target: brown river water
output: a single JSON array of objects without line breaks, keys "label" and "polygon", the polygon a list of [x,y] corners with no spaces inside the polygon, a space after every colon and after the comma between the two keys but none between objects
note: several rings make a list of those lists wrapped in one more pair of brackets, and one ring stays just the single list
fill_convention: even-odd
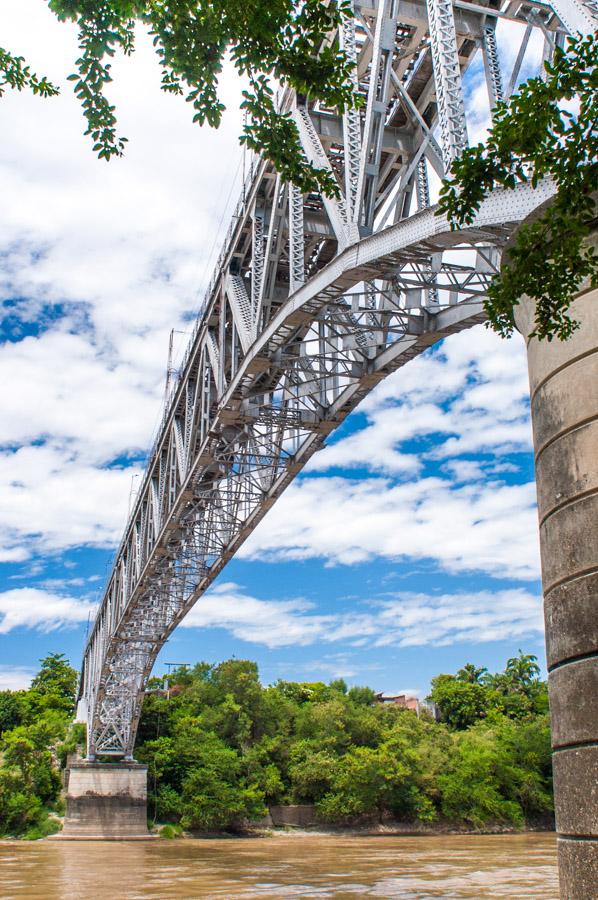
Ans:
[{"label": "brown river water", "polygon": [[340,836],[305,834],[277,834],[263,838],[129,842],[0,842],[0,898],[28,898],[32,900],[126,900],[218,898],[398,898],[412,900],[476,898],[558,900],[555,835],[548,834],[481,836],[459,835],[427,836]]}]

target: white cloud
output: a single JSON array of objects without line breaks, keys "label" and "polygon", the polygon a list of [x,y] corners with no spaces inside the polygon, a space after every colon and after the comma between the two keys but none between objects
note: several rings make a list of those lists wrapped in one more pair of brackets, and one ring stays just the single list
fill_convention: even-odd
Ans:
[{"label": "white cloud", "polygon": [[[242,84],[229,66],[222,75],[222,91],[229,110],[219,131],[193,126],[188,105],[160,92],[160,68],[148,38],[140,34],[137,51],[130,60],[116,59],[108,94],[117,104],[122,132],[130,138],[125,158],[106,164],[94,155],[78,102],[67,79],[78,53],[75,27],[61,24],[39,0],[2,3],[0,22],[3,44],[25,55],[35,70],[45,73],[61,86],[61,96],[46,100],[8,91],[0,104],[0,193],[3,199],[0,226],[0,296],[3,306],[3,333],[12,339],[0,347],[0,381],[11,388],[0,392],[0,446],[19,452],[3,452],[0,467],[3,506],[0,518],[0,560],[18,562],[37,552],[88,544],[107,546],[116,543],[124,521],[132,474],[137,470],[107,469],[104,464],[147,449],[161,412],[169,329],[185,330],[211,273],[208,264],[237,195],[230,187],[240,169],[238,101]],[[182,352],[187,338],[177,335],[177,351]],[[24,325],[36,333],[22,339]]]},{"label": "white cloud", "polygon": [[88,601],[65,596],[34,588],[19,588],[0,593],[0,634],[5,634],[18,627],[36,628],[44,632],[49,632],[68,626],[79,625],[95,615],[96,605]]},{"label": "white cloud", "polygon": [[[187,628],[222,628],[237,639],[270,647],[305,646],[321,643],[348,642],[351,647],[397,646],[439,646],[465,642],[488,642],[542,633],[542,602],[539,596],[522,589],[470,592],[435,595],[400,592],[369,600],[355,601],[341,613],[321,614],[314,612],[314,604],[301,599],[279,600],[262,600],[252,596],[235,583],[224,583],[210,590],[196,605],[181,624]],[[352,677],[354,664],[343,654],[322,657],[313,667],[334,677]]]},{"label": "white cloud", "polygon": [[261,600],[245,593],[235,583],[224,583],[213,588],[199,601],[181,624],[185,627],[213,627],[225,629],[238,639],[273,647],[311,644],[321,639],[334,624],[334,617],[311,614],[314,604],[299,598],[290,600],[272,601]]},{"label": "white cloud", "polygon": [[518,637],[543,632],[542,598],[522,589],[511,589],[494,592],[484,591],[468,593],[433,595],[404,593],[391,600],[382,602],[379,621],[382,634],[376,641],[377,646],[396,645],[400,646],[445,645],[464,642],[485,642]]},{"label": "white cloud", "polygon": [[99,468],[79,462],[67,449],[46,445],[35,445],[0,453],[0,492],[2,499],[0,510],[0,553],[6,558],[24,559],[31,553],[52,552],[82,545],[109,547],[117,543],[125,524],[132,475],[140,471],[137,467],[117,468]]},{"label": "white cloud", "polygon": [[305,478],[292,485],[264,519],[239,552],[241,558],[274,560],[319,558],[331,563],[353,564],[379,557],[390,559],[432,560],[448,572],[481,571],[500,578],[536,579],[539,571],[535,484],[506,485],[499,482],[468,484],[454,489],[448,479],[426,478],[404,484],[394,484],[384,478],[371,478],[354,481],[338,477]]},{"label": "white cloud", "polygon": [[0,665],[0,690],[18,690],[28,688],[32,679],[36,673],[34,669],[26,667],[16,666]]}]

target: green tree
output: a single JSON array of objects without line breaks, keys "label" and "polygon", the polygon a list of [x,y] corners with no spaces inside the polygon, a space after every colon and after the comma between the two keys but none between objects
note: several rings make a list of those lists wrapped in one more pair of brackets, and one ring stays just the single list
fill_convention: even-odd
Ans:
[{"label": "green tree", "polygon": [[347,695],[349,700],[357,705],[370,706],[376,701],[376,694],[374,690],[366,686],[353,686],[348,690]]},{"label": "green tree", "polygon": [[173,737],[163,737],[145,744],[137,750],[139,759],[149,764],[150,808],[153,800],[158,818],[179,821],[186,828],[206,831],[235,828],[244,820],[258,817],[265,814],[263,795],[256,784],[248,784],[242,776],[242,758],[236,750],[227,746],[215,733],[205,731],[199,718],[186,717],[179,721]]},{"label": "green tree", "polygon": [[8,690],[0,691],[0,738],[4,732],[13,728],[21,723],[21,715],[20,692],[19,693]]},{"label": "green tree", "polygon": [[535,334],[541,339],[568,338],[577,325],[567,313],[573,298],[582,280],[589,277],[594,283],[598,275],[598,255],[587,241],[596,214],[593,194],[598,188],[598,65],[598,39],[596,35],[568,37],[566,51],[556,46],[553,62],[545,64],[545,75],[528,80],[509,101],[497,104],[493,113],[493,122],[486,143],[469,148],[453,164],[450,176],[441,189],[439,212],[448,214],[454,229],[471,222],[483,199],[496,187],[511,189],[528,180],[534,187],[544,178],[552,178],[557,189],[553,202],[533,220],[520,228],[506,264],[490,286],[485,306],[492,328],[505,337],[514,329],[514,310],[523,294],[536,300]]},{"label": "green tree", "polygon": [[432,679],[432,688],[429,697],[438,707],[442,721],[452,728],[460,730],[468,728],[486,715],[490,706],[487,689],[482,685],[475,682],[463,681],[451,675],[442,674]]},{"label": "green tree", "polygon": [[395,739],[390,745],[384,744],[376,748],[366,747],[354,747],[338,760],[331,781],[331,788],[316,805],[319,816],[327,821],[348,821],[355,817],[375,815],[381,823],[387,812],[398,818],[427,820],[435,817],[432,803],[422,794],[417,783],[417,753],[403,742]]},{"label": "green tree", "polygon": [[62,709],[70,713],[74,708],[78,676],[77,671],[69,664],[63,653],[51,653],[41,661],[41,668],[34,678],[31,685],[31,694],[42,699],[42,705]]},{"label": "green tree", "polygon": [[520,827],[524,820],[520,805],[514,800],[505,797],[501,791],[501,786],[496,774],[498,747],[494,733],[488,730],[473,729],[453,735],[453,750],[447,761],[445,772],[438,776],[442,812],[447,818],[468,823],[476,827],[481,827],[494,822],[504,822]]},{"label": "green tree", "polygon": [[528,695],[533,689],[534,684],[538,681],[540,670],[536,656],[531,654],[524,654],[520,648],[517,656],[508,659],[505,669],[505,675],[509,680],[514,688]]},{"label": "green tree", "polygon": [[487,673],[487,669],[484,667],[478,667],[471,663],[467,663],[457,672],[456,677],[458,680],[470,683],[481,683],[483,676]]},{"label": "green tree", "polygon": [[317,743],[307,740],[300,740],[292,744],[288,769],[289,778],[292,786],[292,797],[294,802],[307,803],[319,801],[331,787],[337,764],[337,754],[331,749],[327,747],[323,748]]}]

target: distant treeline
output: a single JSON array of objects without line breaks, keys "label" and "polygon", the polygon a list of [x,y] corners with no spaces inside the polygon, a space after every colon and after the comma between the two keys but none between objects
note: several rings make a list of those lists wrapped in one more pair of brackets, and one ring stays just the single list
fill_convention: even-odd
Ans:
[{"label": "distant treeline", "polygon": [[[367,687],[348,687],[341,678],[328,684],[284,681],[262,687],[255,662],[232,659],[215,666],[204,663],[174,671],[165,679],[151,678],[138,734],[135,757],[148,765],[148,813],[151,820],[194,831],[233,831],[264,816],[269,805],[313,803],[322,825],[395,820],[427,823],[442,822],[482,828],[547,822],[552,812],[551,756],[546,683],[540,679],[536,658],[520,652],[496,675],[469,664],[454,674],[433,678],[430,699],[437,707],[438,719],[377,701],[374,691]],[[29,691],[0,691],[0,834],[37,837],[57,829],[56,815],[61,812],[59,767],[83,736],[81,726],[70,726],[76,675],[60,654],[46,658]]]}]

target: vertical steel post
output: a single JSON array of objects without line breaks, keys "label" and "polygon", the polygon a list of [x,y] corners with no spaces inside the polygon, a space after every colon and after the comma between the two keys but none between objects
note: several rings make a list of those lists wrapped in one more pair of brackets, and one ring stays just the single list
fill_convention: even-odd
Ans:
[{"label": "vertical steel post", "polygon": [[427,5],[433,66],[445,169],[449,169],[454,159],[458,157],[466,147],[468,142],[461,76],[453,11],[451,0],[427,0]]},{"label": "vertical steel post", "polygon": [[[361,118],[359,110],[349,106],[343,113],[344,163],[345,189],[345,197],[348,219],[353,220],[355,212],[357,197],[361,149]],[[352,17],[348,17],[343,20],[339,33],[340,46],[354,65],[351,77],[353,88],[357,90],[358,82],[356,46],[355,39],[355,22]]]},{"label": "vertical steel post", "polygon": [[299,188],[291,184],[289,192],[289,292],[293,293],[305,282],[304,237],[304,219],[303,196]]},{"label": "vertical steel post", "polygon": [[505,97],[495,32],[496,24],[496,19],[490,19],[485,22],[483,33],[482,46],[486,80],[491,111],[493,110],[497,103],[503,101]]}]

